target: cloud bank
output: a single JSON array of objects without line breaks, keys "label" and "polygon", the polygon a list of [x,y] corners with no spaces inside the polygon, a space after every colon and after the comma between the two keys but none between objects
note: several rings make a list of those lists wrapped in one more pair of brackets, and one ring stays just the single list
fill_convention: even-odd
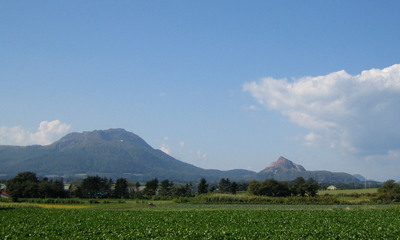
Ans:
[{"label": "cloud bank", "polygon": [[373,69],[364,71],[360,74],[353,76],[342,70],[324,76],[310,77],[289,80],[285,79],[264,78],[257,82],[244,83],[243,90],[250,93],[258,102],[271,110],[276,110],[289,117],[290,121],[309,130],[309,134],[304,137],[305,144],[311,146],[322,146],[340,149],[345,152],[365,156],[392,155],[399,152],[400,148],[400,63],[384,69]]},{"label": "cloud bank", "polygon": [[12,128],[4,127],[0,127],[0,145],[17,145],[21,146],[34,145],[47,145],[52,143],[60,138],[66,134],[72,126],[65,123],[61,123],[58,119],[50,122],[46,121],[41,122],[37,132],[36,133],[32,133],[23,129],[19,126],[11,127]]}]

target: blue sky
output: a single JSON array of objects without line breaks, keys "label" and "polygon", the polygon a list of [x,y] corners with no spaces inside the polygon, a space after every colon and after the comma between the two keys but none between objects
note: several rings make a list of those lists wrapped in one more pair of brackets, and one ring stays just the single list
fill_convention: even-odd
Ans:
[{"label": "blue sky", "polygon": [[390,178],[400,180],[400,117],[400,32],[400,1],[125,1],[1,1],[0,7],[0,144],[15,145],[48,144],[69,133],[121,127],[137,134],[155,148],[163,150],[179,160],[204,168],[227,169],[249,169],[258,172],[282,156],[302,165],[308,170],[326,170],[361,174],[365,177],[383,181]]}]

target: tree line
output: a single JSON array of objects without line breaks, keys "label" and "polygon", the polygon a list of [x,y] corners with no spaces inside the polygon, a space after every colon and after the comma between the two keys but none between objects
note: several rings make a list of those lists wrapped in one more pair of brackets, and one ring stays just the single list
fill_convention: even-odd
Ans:
[{"label": "tree line", "polygon": [[[303,177],[299,177],[290,182],[280,181],[270,178],[263,181],[252,180],[249,182],[242,182],[238,183],[227,178],[222,178],[218,182],[208,183],[204,177],[194,186],[191,182],[182,184],[176,184],[172,181],[165,179],[160,182],[157,178],[152,179],[146,182],[143,186],[138,182],[130,182],[126,179],[122,178],[117,179],[115,182],[110,178],[95,176],[89,176],[80,181],[73,181],[70,185],[68,191],[64,190],[63,178],[55,180],[44,178],[38,178],[35,173],[29,172],[22,172],[7,181],[7,192],[15,202],[19,198],[63,198],[67,197],[90,198],[116,198],[149,199],[157,200],[164,199],[170,199],[182,197],[193,197],[197,194],[205,194],[211,192],[216,192],[236,194],[239,191],[247,191],[248,194],[258,196],[283,197],[294,196],[307,197],[314,197],[320,187],[314,179],[310,178],[306,181]],[[384,183],[382,187],[378,189],[378,199],[385,201],[400,201],[400,186],[394,180],[390,180]]]},{"label": "tree line", "polygon": [[54,181],[50,179],[46,178],[38,178],[35,173],[29,172],[21,172],[23,173],[18,173],[15,177],[7,181],[7,192],[12,198],[14,202],[19,198],[62,198],[66,197],[64,190],[64,186],[62,178]]},{"label": "tree line", "polygon": [[317,194],[318,188],[319,190],[318,182],[311,178],[306,181],[303,177],[298,177],[289,184],[289,183],[285,181],[278,181],[272,178],[267,179],[263,181],[252,180],[249,182],[248,193],[253,195],[260,196],[282,197],[295,196],[299,196],[303,197],[308,196],[313,197]]}]

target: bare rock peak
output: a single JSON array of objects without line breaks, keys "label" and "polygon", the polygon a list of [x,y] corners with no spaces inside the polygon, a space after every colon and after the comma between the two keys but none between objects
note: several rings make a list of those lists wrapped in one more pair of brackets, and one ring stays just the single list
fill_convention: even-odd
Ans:
[{"label": "bare rock peak", "polygon": [[304,167],[298,164],[294,163],[288,159],[284,158],[285,157],[280,156],[277,161],[271,163],[266,169],[274,167],[279,167],[283,169],[290,170],[302,171],[306,171]]}]

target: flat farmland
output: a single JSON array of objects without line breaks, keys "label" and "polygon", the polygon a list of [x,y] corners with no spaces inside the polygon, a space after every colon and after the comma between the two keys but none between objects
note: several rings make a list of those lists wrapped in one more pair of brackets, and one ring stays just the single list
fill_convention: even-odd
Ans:
[{"label": "flat farmland", "polygon": [[22,239],[26,238],[41,239],[351,239],[400,239],[400,208],[373,209],[357,209],[347,210],[338,208],[326,210],[308,210],[262,209],[255,206],[251,208],[241,207],[236,208],[223,206],[219,207],[188,205],[194,207],[156,207],[137,210],[77,209],[47,209],[35,207],[7,208],[0,208],[0,239]]},{"label": "flat farmland", "polygon": [[322,190],[318,191],[318,194],[321,195],[327,194],[331,195],[346,194],[351,194],[355,193],[360,194],[370,194],[377,193],[377,188],[369,188],[365,189],[355,189],[337,190]]}]

